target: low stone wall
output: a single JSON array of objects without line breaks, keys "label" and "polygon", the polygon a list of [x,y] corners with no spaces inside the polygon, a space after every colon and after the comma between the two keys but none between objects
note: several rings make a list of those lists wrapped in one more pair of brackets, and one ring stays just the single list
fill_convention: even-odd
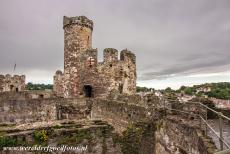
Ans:
[{"label": "low stone wall", "polygon": [[56,95],[50,90],[35,90],[31,91],[27,91],[13,92],[1,92],[0,95],[0,101],[5,100],[10,100],[8,99],[15,100],[23,100],[30,99],[47,98],[56,98]]},{"label": "low stone wall", "polygon": [[92,118],[98,119],[102,119],[109,122],[115,129],[116,131],[120,133],[126,129],[130,123],[134,123],[140,121],[148,121],[153,118],[158,118],[158,115],[156,114],[156,110],[147,109],[146,107],[136,105],[114,100],[102,99],[95,99],[92,107],[91,114]]},{"label": "low stone wall", "polygon": [[30,123],[40,121],[48,121],[66,119],[80,119],[87,118],[90,112],[85,99],[75,99],[53,98],[42,98],[32,99],[28,97],[28,93],[9,93],[11,94],[4,95],[2,94],[0,98],[0,123],[14,123],[18,124],[25,123]]}]

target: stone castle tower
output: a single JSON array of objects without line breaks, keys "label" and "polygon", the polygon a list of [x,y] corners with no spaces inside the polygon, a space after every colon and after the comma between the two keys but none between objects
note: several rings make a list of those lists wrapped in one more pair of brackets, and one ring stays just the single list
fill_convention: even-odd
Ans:
[{"label": "stone castle tower", "polygon": [[59,69],[56,73],[54,77],[54,91],[59,95],[66,98],[83,96],[90,97],[94,97],[108,94],[112,90],[116,90],[121,93],[132,94],[136,92],[136,59],[135,55],[131,52],[127,50],[121,51],[120,56],[120,61],[118,58],[118,50],[111,48],[104,49],[104,61],[99,63],[98,64],[97,57],[97,49],[92,49],[92,42],[93,22],[84,16],[72,17],[64,17],[63,21],[64,37],[64,70],[63,74]]}]

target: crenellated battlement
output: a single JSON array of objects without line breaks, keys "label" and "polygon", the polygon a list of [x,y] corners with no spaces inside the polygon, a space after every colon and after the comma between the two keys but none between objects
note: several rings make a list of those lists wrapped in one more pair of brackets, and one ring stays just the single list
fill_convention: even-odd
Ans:
[{"label": "crenellated battlement", "polygon": [[120,54],[120,59],[121,61],[125,61],[132,60],[130,61],[134,63],[132,64],[136,64],[136,58],[135,54],[130,51],[126,49],[124,50],[122,50]]},{"label": "crenellated battlement", "polygon": [[69,25],[72,24],[76,24],[81,26],[91,28],[89,29],[93,30],[93,21],[84,16],[68,17],[64,16],[63,19],[63,28],[64,28]]},{"label": "crenellated battlement", "polygon": [[109,62],[117,62],[118,60],[118,50],[117,50],[113,48],[105,48],[103,51],[104,62],[106,63]]},{"label": "crenellated battlement", "polygon": [[18,79],[23,80],[25,80],[25,75],[13,75],[13,76],[9,74],[4,75],[0,74],[0,78],[3,79],[14,80]]},{"label": "crenellated battlement", "polygon": [[57,70],[55,74],[58,75],[63,75],[62,71],[61,70]]},{"label": "crenellated battlement", "polygon": [[9,91],[21,91],[25,90],[25,77],[26,79],[25,75],[13,75],[13,76],[9,74],[5,74],[7,75],[0,75],[0,92]]}]

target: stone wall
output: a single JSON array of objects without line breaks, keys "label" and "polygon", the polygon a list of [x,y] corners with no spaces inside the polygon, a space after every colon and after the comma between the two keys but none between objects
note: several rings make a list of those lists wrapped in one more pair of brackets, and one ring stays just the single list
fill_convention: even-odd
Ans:
[{"label": "stone wall", "polygon": [[115,49],[111,48],[107,48],[105,49],[104,50],[104,61],[98,66],[99,72],[102,76],[103,78],[107,78],[107,80],[109,83],[109,85],[107,89],[110,93],[111,90],[116,90],[123,94],[135,94],[136,90],[136,64],[135,62],[136,58],[134,54],[130,51],[126,50],[122,50],[120,54],[120,61],[118,58],[118,51]]},{"label": "stone wall", "polygon": [[51,97],[49,98],[44,98],[39,97],[37,98],[34,96],[40,96],[40,94],[38,95],[33,94],[26,92],[23,92],[19,93],[2,93],[0,96],[0,123],[30,123],[40,121],[50,121],[64,119],[81,119],[86,118],[89,114],[89,109],[87,105],[86,104],[86,100],[84,99],[67,99]]},{"label": "stone wall", "polygon": [[[58,120],[66,123],[70,120],[78,120],[91,118],[95,121],[101,120],[106,121],[114,128],[116,144],[121,145],[120,150],[124,153],[128,153],[127,149],[133,150],[139,153],[163,153],[161,154],[188,153],[194,154],[201,153],[210,153],[215,151],[215,146],[211,140],[205,136],[199,121],[197,118],[182,115],[176,112],[165,111],[160,104],[161,102],[151,94],[142,96],[138,95],[110,95],[106,98],[87,99],[83,98],[69,98],[69,99],[57,97],[51,93],[46,95],[48,98],[34,97],[40,95],[42,92],[33,93],[24,91],[26,92],[5,92],[0,94],[0,125],[22,124],[32,126],[34,122],[38,122],[46,124],[53,123]],[[193,104],[185,105],[181,104],[178,106],[174,106],[174,109],[182,109],[196,113],[199,112]],[[96,140],[91,141],[96,144],[102,141]],[[110,137],[108,144],[112,143],[111,138]],[[105,142],[103,138],[103,146]],[[75,129],[75,126],[70,128]]]},{"label": "stone wall", "polygon": [[22,76],[16,75],[12,76],[8,74],[7,75],[3,76],[5,75],[0,75],[0,92],[11,91],[21,91],[25,90],[26,86],[25,81],[25,75],[20,75]]},{"label": "stone wall", "polygon": [[116,132],[120,133],[124,131],[128,126],[129,124],[133,122],[144,121],[151,119],[151,116],[155,118],[153,115],[155,113],[153,112],[148,111],[145,107],[136,105],[134,104],[128,104],[124,102],[120,102],[115,100],[97,99],[93,102],[93,104],[91,112],[91,118],[102,119],[109,122],[115,129]]},{"label": "stone wall", "polygon": [[172,115],[158,122],[157,126],[157,130],[155,134],[156,136],[156,147],[155,145],[156,154],[176,154],[174,153],[181,154],[212,154],[217,151],[217,149],[212,140],[208,137],[204,135],[204,133],[197,122],[196,120],[192,121],[179,116]]},{"label": "stone wall", "polygon": [[[148,95],[141,99],[147,101],[137,104],[138,97],[135,98],[137,99],[129,100],[129,96],[120,96],[115,99],[98,99],[93,102],[93,106],[91,112],[92,118],[97,118],[102,119],[106,121],[114,127],[116,132],[120,134],[124,135],[130,125],[139,123],[141,121],[154,125],[151,130],[146,131],[149,132],[154,131],[154,140],[152,135],[150,142],[145,143],[150,145],[147,147],[154,147],[155,153],[153,149],[152,153],[160,154],[176,154],[174,153],[183,154],[205,154],[214,153],[216,149],[215,145],[209,137],[205,136],[202,126],[199,119],[195,117],[182,114],[182,115],[175,112],[164,111],[162,107],[158,104],[162,102],[154,102],[150,103],[149,100],[153,100],[160,101],[152,98]],[[188,112],[190,111],[196,113],[200,112],[194,104],[180,104],[178,107]],[[153,146],[149,143],[154,143],[154,146]],[[134,131],[130,131],[135,133],[135,128]]]}]

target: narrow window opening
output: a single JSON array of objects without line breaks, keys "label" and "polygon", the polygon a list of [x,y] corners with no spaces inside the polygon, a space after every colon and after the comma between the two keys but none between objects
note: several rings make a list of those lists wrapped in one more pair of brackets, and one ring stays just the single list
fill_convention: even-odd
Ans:
[{"label": "narrow window opening", "polygon": [[12,85],[10,85],[10,91],[13,91],[14,86]]},{"label": "narrow window opening", "polygon": [[44,96],[45,95],[41,94],[40,93],[39,98],[44,98]]},{"label": "narrow window opening", "polygon": [[92,90],[92,86],[88,85],[85,85],[83,91],[84,89],[85,97],[87,97],[89,98],[93,96]]}]

